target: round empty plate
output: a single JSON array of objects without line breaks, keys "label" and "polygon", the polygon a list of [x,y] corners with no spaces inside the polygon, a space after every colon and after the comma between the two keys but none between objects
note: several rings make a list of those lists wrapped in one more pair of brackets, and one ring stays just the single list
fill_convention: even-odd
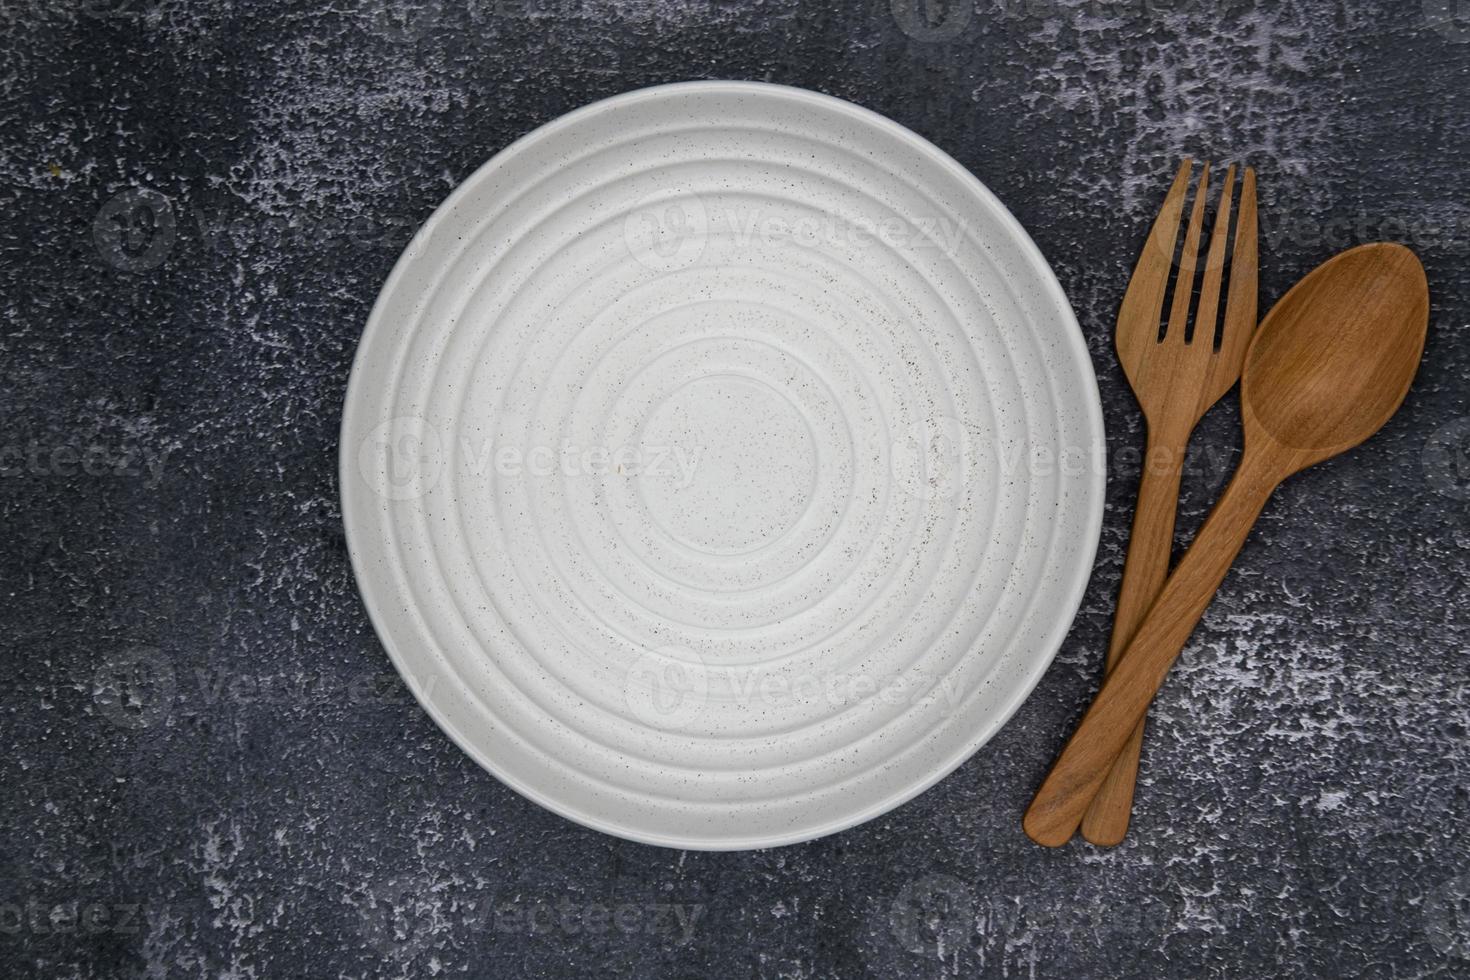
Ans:
[{"label": "round empty plate", "polygon": [[995,198],[955,161],[901,126],[837,99],[769,84],[702,81],[643,90],[594,104],[539,129],[499,154],[458,188],[414,237],[379,296],[353,366],[341,436],[343,511],[353,565],[371,618],[399,671],[429,714],[480,764],[527,797],[575,821],[626,838],[675,847],[742,849],[806,840],[875,817],[933,784],[988,740],[1025,698],[1048,665],[1078,607],[1099,535],[1103,488],[1101,415],[1091,365],[1066,298],[1033,243]]}]

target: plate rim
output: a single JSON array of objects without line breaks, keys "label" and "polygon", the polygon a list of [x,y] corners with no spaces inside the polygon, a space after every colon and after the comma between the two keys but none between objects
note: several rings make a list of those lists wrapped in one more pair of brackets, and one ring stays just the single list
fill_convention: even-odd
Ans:
[{"label": "plate rim", "polygon": [[577,809],[550,798],[505,773],[447,719],[415,683],[404,683],[421,709],[476,764],[522,797],[580,826],[636,843],[683,850],[740,851],[800,844],[844,831],[894,810],[927,791],[955,771],[999,733],[1031,695],[1055,659],[1080,610],[1099,548],[1106,493],[1106,433],[1095,366],[1074,310],[1051,265],[1014,215],[978,177],[930,140],[882,114],[842,98],[793,86],[759,81],[714,79],[683,81],[652,85],[596,100],[539,125],[501,149],[461,180],[421,225],[399,255],[375,299],[352,358],[338,433],[338,493],[345,541],[356,590],[375,634],[402,680],[413,674],[381,621],[383,613],[363,586],[369,580],[353,542],[355,525],[363,535],[371,524],[352,502],[349,490],[357,458],[346,442],[349,427],[362,428],[353,408],[366,402],[359,395],[366,369],[363,365],[368,337],[383,330],[384,307],[415,257],[419,246],[458,205],[482,176],[530,142],[544,138],[595,114],[629,104],[680,92],[751,93],[790,99],[834,110],[888,132],[950,172],[978,199],[986,204],[1017,243],[1019,258],[1038,276],[1042,297],[1052,301],[1062,320],[1065,353],[1078,365],[1081,384],[1075,389],[1085,426],[1096,445],[1098,465],[1087,466],[1089,502],[1084,538],[1063,590],[1068,613],[1035,642],[1041,652],[1002,710],[978,727],[970,739],[922,778],[867,808],[809,829],[760,837],[677,837],[653,834]]}]

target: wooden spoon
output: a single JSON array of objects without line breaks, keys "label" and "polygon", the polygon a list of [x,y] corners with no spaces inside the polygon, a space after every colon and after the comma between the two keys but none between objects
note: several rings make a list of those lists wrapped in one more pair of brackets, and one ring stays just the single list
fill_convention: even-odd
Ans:
[{"label": "wooden spoon", "polygon": [[1348,250],[1314,269],[1279,301],[1259,327],[1246,357],[1241,395],[1245,450],[1234,476],[1141,625],[1037,793],[1022,822],[1026,833],[1038,843],[1056,847],[1069,840],[1223,579],[1273,490],[1288,476],[1360,444],[1384,425],[1402,403],[1420,362],[1427,329],[1429,298],[1424,270],[1413,252],[1399,244],[1375,243]]}]

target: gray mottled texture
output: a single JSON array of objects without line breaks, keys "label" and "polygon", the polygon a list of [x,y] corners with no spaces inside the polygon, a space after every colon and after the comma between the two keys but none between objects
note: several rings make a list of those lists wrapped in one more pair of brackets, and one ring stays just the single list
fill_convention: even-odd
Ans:
[{"label": "gray mottled texture", "polygon": [[[905,0],[795,5],[781,0],[489,0],[383,8],[351,4],[8,0],[1,9],[0,112],[3,480],[0,880],[0,967],[9,976],[541,976],[1446,977],[1470,975],[1470,763],[1466,549],[1470,542],[1470,187],[1470,23],[1451,1]],[[1030,701],[982,753],[917,801],[867,825],[808,845],[744,854],[680,853],[619,842],[547,814],[483,773],[408,699],[371,631],[348,570],[335,487],[336,433],[350,358],[373,297],[414,226],[479,162],[535,126],[596,98],[657,82],[707,76],[771,80],[818,89],[879,110],[936,142],[981,176],[1032,232],[1076,305],[1102,384],[1112,454],[1109,505],[1095,576],[1068,643]],[[1380,437],[1283,487],[1164,690],[1148,741],[1134,835],[1122,848],[1039,850],[1019,833],[1019,813],[1096,683],[1124,546],[1142,429],[1111,351],[1112,312],[1172,162],[1182,153],[1247,156],[1261,170],[1265,301],[1341,245],[1387,237],[1417,245],[1435,292],[1430,339],[1418,385]],[[1191,533],[1226,476],[1237,437],[1233,405],[1206,420],[1185,483],[1181,536]]]}]

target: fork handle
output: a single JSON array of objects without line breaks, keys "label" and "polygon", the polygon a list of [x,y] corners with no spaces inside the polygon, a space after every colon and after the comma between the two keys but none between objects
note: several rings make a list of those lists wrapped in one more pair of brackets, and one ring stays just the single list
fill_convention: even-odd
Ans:
[{"label": "fork handle", "polygon": [[1280,477],[1265,458],[1253,457],[1248,448],[1235,475],[1142,623],[1037,793],[1023,820],[1024,831],[1039,844],[1056,847],[1070,840],[1117,757],[1127,743],[1229,569]]},{"label": "fork handle", "polygon": [[[1148,428],[1147,450],[1142,463],[1134,516],[1105,667],[1111,672],[1143,618],[1165,584],[1171,554],[1183,464],[1192,427],[1151,423]],[[1113,846],[1121,842],[1128,829],[1145,723],[1140,720],[1082,821],[1082,837],[1098,846]]]}]

